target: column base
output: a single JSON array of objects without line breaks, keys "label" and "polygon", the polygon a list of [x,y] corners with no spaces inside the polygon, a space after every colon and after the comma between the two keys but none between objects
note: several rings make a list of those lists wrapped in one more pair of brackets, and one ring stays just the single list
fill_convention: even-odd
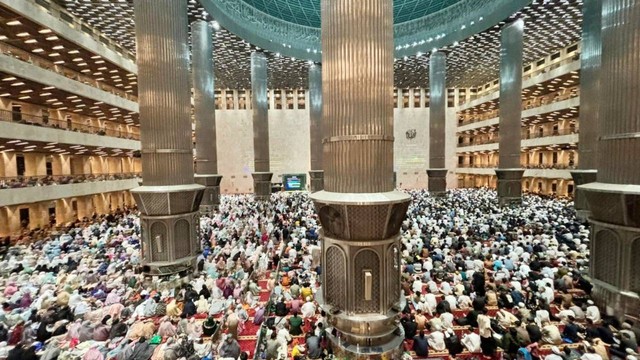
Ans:
[{"label": "column base", "polygon": [[196,174],[194,177],[196,183],[205,186],[204,194],[199,209],[201,214],[206,214],[210,215],[215,211],[219,209],[220,201],[220,184],[222,179],[222,175],[217,175]]},{"label": "column base", "polygon": [[616,317],[622,321],[628,319],[638,320],[638,314],[640,314],[640,299],[636,293],[624,291],[607,283],[595,279],[591,279],[593,286],[591,296],[598,305],[607,315]]},{"label": "column base", "polygon": [[446,178],[448,171],[447,169],[427,169],[426,172],[428,176],[428,190],[431,195],[435,197],[442,197],[446,195],[446,188],[447,190],[446,182]]},{"label": "column base", "polygon": [[309,172],[310,184],[310,192],[313,193],[324,190],[324,171],[322,170],[310,170]]},{"label": "column base", "polygon": [[200,249],[197,236],[198,220],[199,216],[198,210],[205,188],[196,184],[186,185],[158,186],[144,186],[130,190],[141,212],[142,271],[148,275],[166,276],[181,273],[185,276],[191,273],[195,268],[196,255]]},{"label": "column base", "polygon": [[346,341],[341,337],[333,336],[334,328],[328,327],[326,333],[333,353],[337,358],[356,359],[399,359],[402,355],[402,351],[401,347],[404,340],[404,332],[401,326],[393,335],[392,339],[386,343],[378,346],[362,346],[359,344],[353,344]]},{"label": "column base", "polygon": [[589,219],[592,226],[590,232],[590,275],[594,284],[593,295],[599,305],[612,315],[620,319],[640,314],[640,281],[637,275],[640,270],[640,264],[637,260],[640,256],[640,185],[626,185],[592,182],[578,187],[584,192],[591,215]]},{"label": "column base", "polygon": [[497,189],[499,205],[501,206],[520,205],[522,202],[522,178],[525,170],[520,169],[495,169],[497,180]]},{"label": "column base", "polygon": [[255,198],[259,201],[269,201],[271,194],[271,180],[274,173],[266,172],[255,172],[252,173],[254,189]]},{"label": "column base", "polygon": [[402,308],[402,293],[400,283],[400,254],[399,231],[411,199],[408,195],[398,191],[379,193],[338,193],[323,191],[311,194],[322,226],[320,233],[322,248],[322,261],[323,268],[322,287],[315,297],[327,314],[328,325],[336,329],[341,339],[339,349],[354,354],[358,348],[362,354],[382,354],[391,349],[397,349],[402,341],[402,335],[398,328],[397,320]]},{"label": "column base", "polygon": [[576,215],[577,219],[583,222],[587,222],[590,213],[587,202],[586,197],[583,190],[579,188],[579,186],[597,181],[597,170],[572,170],[570,172],[575,185],[574,196],[574,207],[576,211]]}]

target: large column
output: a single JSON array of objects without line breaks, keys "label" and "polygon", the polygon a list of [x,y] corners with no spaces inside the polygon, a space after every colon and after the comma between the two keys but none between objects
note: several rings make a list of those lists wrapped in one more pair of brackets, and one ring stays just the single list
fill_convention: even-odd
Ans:
[{"label": "large column", "polygon": [[580,187],[585,193],[591,215],[590,270],[596,301],[608,311],[620,317],[624,315],[637,316],[640,312],[640,260],[640,174],[637,156],[640,152],[640,104],[637,100],[640,96],[640,46],[638,42],[640,35],[640,2],[624,0],[603,0],[602,19],[602,56],[600,84],[601,90],[596,97],[587,100],[600,101],[602,120],[599,130],[600,135],[597,147],[597,181]]},{"label": "large column", "polygon": [[[596,181],[597,173],[597,154],[596,150],[599,132],[600,102],[594,100],[600,97],[600,76],[602,45],[601,35],[602,29],[602,0],[585,0],[583,7],[582,42],[580,84],[580,109],[579,124],[580,128],[578,145],[579,151],[579,158],[578,169],[571,172],[575,185],[578,186]],[[577,217],[583,221],[587,220],[589,213],[586,198],[583,190],[578,187],[575,191],[575,197],[574,201]]]},{"label": "large column", "polygon": [[136,31],[142,159],[143,186],[132,191],[141,213],[143,271],[151,275],[185,274],[193,269],[199,245],[197,241],[198,211],[204,188],[194,183],[190,95],[187,8],[187,1],[163,0],[134,0]]},{"label": "large column", "polygon": [[311,192],[316,192],[324,189],[323,153],[322,138],[322,69],[320,65],[312,65],[309,69],[309,98],[310,120],[310,188]]},{"label": "large column", "polygon": [[522,98],[521,100],[522,87],[523,41],[524,23],[521,18],[512,23],[504,26],[501,33],[500,70],[500,94],[499,101],[500,107],[499,132],[500,136],[499,145],[499,166],[496,170],[499,205],[517,204],[521,202],[521,183],[523,172],[520,165],[521,130]]},{"label": "large column", "polygon": [[195,182],[206,187],[200,206],[200,213],[209,214],[220,205],[220,184],[222,176],[217,174],[217,150],[215,114],[214,79],[213,47],[212,26],[205,21],[199,20],[192,23],[192,77],[194,100],[196,155],[196,169]]},{"label": "large column", "polygon": [[429,109],[430,113],[429,122],[430,133],[429,138],[429,169],[427,170],[428,178],[428,191],[434,196],[442,196],[446,194],[446,182],[447,170],[445,164],[445,138],[446,112],[447,100],[446,77],[446,55],[442,52],[433,52],[430,58],[430,68],[429,72],[430,90],[430,102]]},{"label": "large column", "polygon": [[323,107],[325,190],[312,194],[322,227],[323,267],[322,287],[316,298],[328,315],[329,338],[336,354],[354,359],[358,353],[366,353],[368,357],[397,351],[403,339],[402,328],[395,322],[405,302],[400,287],[400,254],[399,231],[410,201],[410,196],[394,190],[393,175],[393,19],[392,0],[370,0],[363,7],[361,0],[322,0]]},{"label": "large column", "polygon": [[252,95],[251,99],[253,116],[254,150],[254,171],[252,174],[254,185],[254,191],[256,199],[264,201],[270,199],[271,189],[271,182],[272,174],[270,170],[269,141],[268,106],[267,99],[267,69],[268,65],[266,57],[262,52],[253,52],[251,55],[251,75]]}]

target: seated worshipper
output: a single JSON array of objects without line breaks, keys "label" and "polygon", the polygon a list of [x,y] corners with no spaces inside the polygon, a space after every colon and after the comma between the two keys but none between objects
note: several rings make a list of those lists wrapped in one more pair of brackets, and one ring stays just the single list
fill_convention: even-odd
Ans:
[{"label": "seated worshipper", "polygon": [[297,312],[294,312],[292,316],[289,318],[290,332],[289,330],[290,335],[295,336],[301,335],[303,333],[302,328],[304,321],[301,317],[299,317]]},{"label": "seated worshipper", "polygon": [[219,356],[223,359],[236,359],[240,356],[241,350],[240,346],[236,339],[230,334],[227,334],[224,340],[218,349]]},{"label": "seated worshipper", "polygon": [[428,326],[430,333],[427,337],[429,345],[431,346],[431,348],[437,352],[441,352],[446,350],[445,337],[443,332],[439,330],[432,329]]},{"label": "seated worshipper", "polygon": [[302,317],[306,319],[314,316],[316,312],[316,306],[313,301],[313,297],[306,297],[306,301],[304,305],[302,305],[301,309]]},{"label": "seated worshipper", "polygon": [[420,330],[419,335],[413,337],[413,343],[412,350],[419,356],[428,357],[429,353],[429,343],[427,338],[425,335],[424,330]]}]

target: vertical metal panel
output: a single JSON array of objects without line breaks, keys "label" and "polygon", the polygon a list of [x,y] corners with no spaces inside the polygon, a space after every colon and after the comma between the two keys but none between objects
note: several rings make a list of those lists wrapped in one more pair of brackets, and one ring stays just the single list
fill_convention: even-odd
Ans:
[{"label": "vertical metal panel", "polygon": [[214,74],[212,25],[204,21],[199,20],[192,23],[192,77],[194,97],[195,130],[196,146],[196,170],[198,174],[217,174],[217,167],[216,129],[215,120]]},{"label": "vertical metal panel", "polygon": [[640,184],[640,167],[637,163],[637,156],[640,152],[640,100],[640,50],[640,2],[632,0],[604,0],[602,15],[602,58],[600,86],[600,111],[607,117],[602,119],[603,123],[599,128],[601,137],[598,146],[598,181],[607,183],[628,184]]},{"label": "vertical metal panel", "polygon": [[585,0],[583,6],[582,39],[580,85],[580,112],[579,119],[580,123],[579,142],[579,161],[578,165],[580,169],[597,169],[597,155],[596,151],[599,131],[600,107],[600,80],[602,45],[601,35],[602,17],[602,0]]},{"label": "vertical metal panel", "polygon": [[189,52],[187,42],[188,34],[187,5],[186,1],[165,0],[135,0],[136,31],[141,144],[142,152],[144,186],[193,184],[193,166],[190,109]]},{"label": "vertical metal panel", "polygon": [[430,130],[429,149],[429,167],[432,169],[441,169],[445,168],[445,128],[447,100],[446,77],[446,55],[441,52],[434,52],[430,58],[429,80],[430,82],[430,102],[429,106],[430,110],[429,125]]},{"label": "vertical metal panel", "polygon": [[270,167],[269,160],[269,132],[268,115],[267,92],[267,60],[265,54],[258,52],[251,53],[251,75],[252,95],[251,99],[253,115],[254,149],[254,163],[256,172],[269,172]]},{"label": "vertical metal panel", "polygon": [[387,0],[369,0],[364,7],[361,0],[341,0],[337,1],[324,1],[322,6],[323,106],[325,185],[326,191],[348,193],[366,193],[385,192],[394,190],[393,175],[393,15],[392,2]]},{"label": "vertical metal panel", "polygon": [[504,169],[520,168],[521,126],[522,102],[521,96],[522,88],[523,43],[524,22],[521,18],[512,23],[504,26],[501,32],[500,71],[500,97],[499,102],[500,110],[499,131],[500,135],[499,146],[499,168]]},{"label": "vertical metal panel", "polygon": [[323,170],[322,127],[322,69],[320,65],[314,65],[309,68],[309,98],[310,120],[310,170]]}]

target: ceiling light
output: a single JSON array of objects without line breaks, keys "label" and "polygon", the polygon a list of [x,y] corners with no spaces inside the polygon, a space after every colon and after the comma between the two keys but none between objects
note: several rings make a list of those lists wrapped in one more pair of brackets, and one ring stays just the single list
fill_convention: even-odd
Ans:
[{"label": "ceiling light", "polygon": [[37,40],[35,39],[29,39],[24,41],[28,44],[37,43]]},{"label": "ceiling light", "polygon": [[42,29],[38,31],[41,34],[47,34],[52,32],[52,30],[48,29]]},{"label": "ceiling light", "polygon": [[17,34],[16,35],[16,36],[21,37],[26,37],[30,35],[28,32],[22,32]]},{"label": "ceiling light", "polygon": [[51,41],[59,40],[59,38],[58,37],[54,35],[55,36],[50,36],[46,38],[46,40]]},{"label": "ceiling light", "polygon": [[23,24],[18,20],[13,20],[6,23],[9,26],[15,26]]},{"label": "ceiling light", "polygon": [[18,82],[11,84],[11,86],[19,86],[26,85],[22,82]]},{"label": "ceiling light", "polygon": [[2,41],[8,39],[7,36],[3,35],[0,35],[0,40]]},{"label": "ceiling light", "polygon": [[44,51],[45,50],[41,48],[38,48],[33,50],[31,51],[35,53],[40,53]]},{"label": "ceiling light", "polygon": [[14,77],[6,77],[8,78],[3,78],[2,81],[12,81],[17,79]]}]

